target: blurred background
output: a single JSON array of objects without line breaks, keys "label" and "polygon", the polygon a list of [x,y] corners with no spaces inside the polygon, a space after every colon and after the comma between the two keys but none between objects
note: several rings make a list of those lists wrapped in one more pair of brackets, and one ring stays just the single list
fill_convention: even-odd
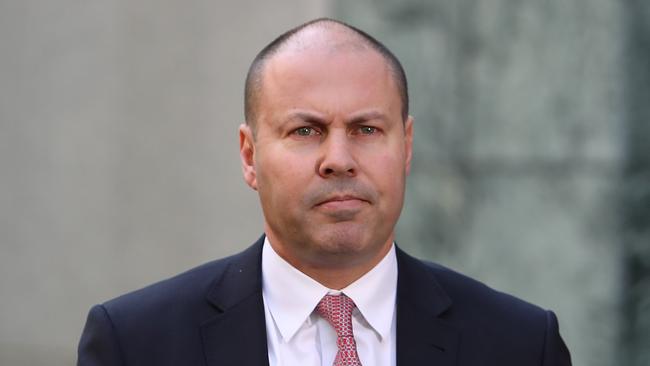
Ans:
[{"label": "blurred background", "polygon": [[556,312],[576,366],[650,366],[650,2],[639,0],[455,0],[378,0],[186,1],[134,0],[90,1],[0,0],[0,365],[72,365],[76,359],[76,347],[89,307],[98,303],[218,257],[237,252],[252,243],[262,232],[262,219],[256,196],[243,182],[239,165],[237,128],[243,119],[243,82],[248,65],[259,50],[281,32],[315,17],[330,16],[352,23],[380,39],[400,57],[409,77],[416,136],[414,166],[408,185],[407,200],[398,229],[398,243],[412,254],[439,262]]}]

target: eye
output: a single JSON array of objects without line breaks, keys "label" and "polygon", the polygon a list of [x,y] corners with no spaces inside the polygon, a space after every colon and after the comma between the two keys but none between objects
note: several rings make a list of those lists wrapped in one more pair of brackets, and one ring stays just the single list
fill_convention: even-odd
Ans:
[{"label": "eye", "polygon": [[312,127],[301,127],[297,129],[292,132],[297,135],[302,137],[306,137],[318,135],[321,133],[314,128]]},{"label": "eye", "polygon": [[378,129],[376,127],[368,126],[361,126],[359,129],[359,133],[363,135],[371,135],[376,133]]}]

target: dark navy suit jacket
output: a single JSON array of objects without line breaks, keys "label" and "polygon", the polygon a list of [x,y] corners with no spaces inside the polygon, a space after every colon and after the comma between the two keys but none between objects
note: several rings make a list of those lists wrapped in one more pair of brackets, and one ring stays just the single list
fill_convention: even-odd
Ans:
[{"label": "dark navy suit jacket", "polygon": [[[268,366],[266,330],[262,293],[261,260],[263,237],[240,254],[211,262],[172,278],[96,306],[91,309],[79,344],[77,365],[90,366],[199,366]],[[397,366],[429,365],[434,366],[562,366],[571,364],[569,353],[559,334],[557,319],[553,313],[491,289],[478,282],[440,266],[418,260],[397,249],[398,273],[397,302]]]}]

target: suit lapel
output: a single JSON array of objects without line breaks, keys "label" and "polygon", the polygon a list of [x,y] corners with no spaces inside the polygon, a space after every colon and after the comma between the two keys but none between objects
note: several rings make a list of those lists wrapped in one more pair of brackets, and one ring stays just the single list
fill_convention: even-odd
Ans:
[{"label": "suit lapel", "polygon": [[207,366],[263,366],[268,364],[267,338],[262,293],[261,255],[264,236],[251,247],[233,258],[223,272],[219,275],[207,296],[207,300],[216,308],[217,315],[202,325],[201,330],[206,361]]},{"label": "suit lapel", "polygon": [[436,280],[430,268],[420,261],[409,256],[398,248],[397,250],[398,266],[397,311],[397,366],[433,365],[438,366],[454,366],[456,362],[460,331],[440,317],[452,304],[451,300]]}]

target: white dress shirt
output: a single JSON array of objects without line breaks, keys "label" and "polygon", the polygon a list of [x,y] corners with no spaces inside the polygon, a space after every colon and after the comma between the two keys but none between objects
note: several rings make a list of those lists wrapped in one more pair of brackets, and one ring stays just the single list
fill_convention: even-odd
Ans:
[{"label": "white dress shirt", "polygon": [[331,366],[337,353],[336,332],[327,321],[314,312],[315,307],[324,295],[329,294],[337,295],[343,293],[352,299],[357,306],[352,315],[353,330],[361,363],[365,366],[396,366],[396,329],[395,312],[397,277],[397,264],[394,243],[387,255],[371,270],[356,281],[340,291],[329,289],[296,269],[278,255],[271,246],[267,238],[264,243],[262,257],[263,297],[264,301],[269,359],[270,366]]}]

